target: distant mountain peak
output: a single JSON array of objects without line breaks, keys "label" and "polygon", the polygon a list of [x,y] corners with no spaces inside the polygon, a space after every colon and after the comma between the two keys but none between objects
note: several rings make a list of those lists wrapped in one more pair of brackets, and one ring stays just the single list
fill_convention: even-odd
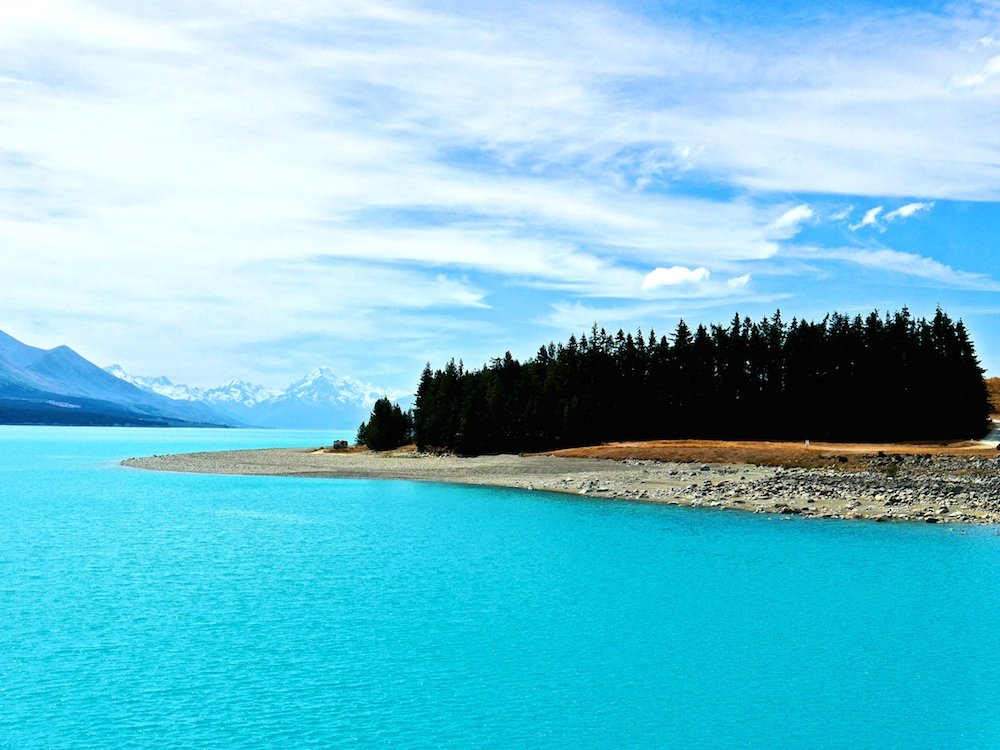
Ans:
[{"label": "distant mountain peak", "polygon": [[320,367],[314,369],[302,378],[294,382],[282,393],[275,397],[275,400],[294,400],[306,402],[347,404],[359,407],[369,408],[385,390],[374,385],[365,383],[351,376],[339,375],[330,367]]},{"label": "distant mountain peak", "polygon": [[290,387],[294,387],[301,384],[310,384],[322,381],[334,383],[348,382],[354,380],[348,376],[340,376],[330,367],[326,366],[322,366],[313,369],[299,380],[294,382]]},{"label": "distant mountain peak", "polygon": [[26,367],[46,353],[45,350],[25,344],[15,338],[0,330],[0,359],[4,359],[20,367]]},{"label": "distant mountain peak", "polygon": [[352,427],[367,417],[375,401],[385,395],[393,397],[394,393],[348,375],[342,375],[330,366],[318,366],[282,390],[271,389],[236,378],[214,388],[197,388],[176,384],[164,377],[153,378],[132,376],[119,366],[111,365],[108,372],[141,388],[177,399],[199,401],[225,413],[230,417],[249,424],[272,427],[341,428]]},{"label": "distant mountain peak", "polygon": [[130,374],[119,365],[114,364],[104,369],[110,374],[142,389],[177,401],[198,401],[202,400],[197,390],[181,385],[176,385],[165,376],[150,377],[134,376]]},{"label": "distant mountain peak", "polygon": [[272,397],[278,392],[268,388],[239,379],[233,379],[221,386],[200,390],[201,398],[213,403],[220,403],[224,402],[249,406],[262,402]]}]

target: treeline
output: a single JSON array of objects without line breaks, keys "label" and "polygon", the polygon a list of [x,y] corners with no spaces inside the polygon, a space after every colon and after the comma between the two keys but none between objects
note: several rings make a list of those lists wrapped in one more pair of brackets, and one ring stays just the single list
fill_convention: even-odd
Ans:
[{"label": "treeline", "polygon": [[419,448],[470,454],[532,451],[618,440],[675,438],[775,439],[857,441],[971,438],[985,435],[989,422],[990,405],[979,362],[965,326],[938,309],[932,320],[915,319],[906,308],[893,314],[850,317],[835,312],[818,322],[794,320],[786,324],[779,313],[758,322],[736,315],[728,325],[699,326],[694,332],[681,320],[670,337],[591,329],[590,334],[541,347],[535,357],[522,363],[508,353],[476,371],[451,361],[441,370],[425,369],[418,386],[414,411],[414,436]]}]

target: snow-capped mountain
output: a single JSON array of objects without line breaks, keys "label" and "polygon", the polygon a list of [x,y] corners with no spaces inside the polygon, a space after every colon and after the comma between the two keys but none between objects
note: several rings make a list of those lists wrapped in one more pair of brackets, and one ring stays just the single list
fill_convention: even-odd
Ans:
[{"label": "snow-capped mountain", "polygon": [[328,366],[315,369],[283,391],[272,395],[271,400],[276,403],[291,401],[297,401],[315,403],[333,402],[371,407],[377,399],[385,394],[385,390],[370,384],[366,384],[350,376],[338,376]]},{"label": "snow-capped mountain", "polygon": [[159,394],[175,400],[194,401],[250,406],[282,392],[236,379],[221,386],[205,389],[174,383],[165,376],[151,377],[129,375],[120,365],[114,364],[104,369],[109,373],[144,390]]},{"label": "snow-capped mountain", "polygon": [[238,379],[234,379],[221,386],[203,390],[189,389],[200,394],[200,399],[219,404],[223,403],[234,404],[249,407],[278,395],[282,392]]},{"label": "snow-capped mountain", "polygon": [[116,363],[104,369],[109,373],[120,379],[132,384],[144,390],[155,393],[172,399],[186,401],[197,401],[204,400],[199,397],[200,389],[191,388],[187,386],[174,384],[167,377],[146,377],[132,376]]},{"label": "snow-capped mountain", "polygon": [[288,427],[292,426],[305,428],[354,427],[367,419],[375,401],[384,394],[385,390],[348,376],[337,376],[330,368],[322,367],[314,370],[279,393],[254,405],[252,409],[252,419],[255,424],[272,427]]},{"label": "snow-capped mountain", "polygon": [[25,424],[175,425],[238,426],[332,429],[354,428],[369,417],[374,402],[384,395],[397,398],[403,408],[410,408],[412,397],[394,393],[351,377],[337,376],[330,368],[320,367],[280,392],[236,379],[215,388],[196,388],[174,383],[166,377],[135,377],[116,364],[102,369],[64,345],[47,350],[29,346],[0,331],[0,423]]},{"label": "snow-capped mountain", "polygon": [[114,364],[108,372],[143,389],[175,398],[200,402],[238,422],[263,427],[313,429],[342,429],[355,427],[367,418],[375,401],[385,395],[399,400],[404,408],[409,408],[409,399],[349,376],[339,376],[329,367],[317,368],[283,390],[277,391],[240,380],[233,380],[222,386],[204,389],[175,384],[165,377],[148,378],[130,375]]}]

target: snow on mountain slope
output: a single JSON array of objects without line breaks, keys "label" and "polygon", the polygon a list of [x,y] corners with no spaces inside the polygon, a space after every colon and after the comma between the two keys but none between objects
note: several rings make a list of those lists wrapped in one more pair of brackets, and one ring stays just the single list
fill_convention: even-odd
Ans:
[{"label": "snow on mountain slope", "polygon": [[216,403],[228,403],[251,407],[256,404],[278,395],[282,392],[270,389],[238,379],[234,379],[221,386],[200,391],[201,399]]},{"label": "snow on mountain slope", "polygon": [[265,427],[311,429],[335,429],[354,428],[368,417],[375,401],[386,394],[391,398],[399,395],[349,376],[339,376],[329,367],[319,367],[283,390],[277,391],[240,380],[233,380],[221,386],[204,389],[175,384],[165,377],[151,378],[130,375],[118,366],[111,366],[107,371],[142,388],[162,394],[176,393],[208,405],[231,418],[247,424]]},{"label": "snow on mountain slope", "polygon": [[342,376],[338,377],[331,369],[323,367],[312,371],[280,393],[255,405],[252,410],[254,422],[263,426],[299,426],[305,428],[354,428],[368,417],[372,405],[383,392],[377,387],[363,383],[352,377]]},{"label": "snow on mountain slope", "polygon": [[329,367],[320,367],[312,371],[300,380],[293,383],[282,393],[274,395],[270,400],[275,403],[291,400],[312,403],[336,403],[370,407],[385,391],[370,384],[365,384],[355,378],[348,376],[337,376]]},{"label": "snow on mountain slope", "polygon": [[148,377],[132,376],[116,363],[104,369],[109,373],[114,376],[144,390],[176,400],[187,401],[200,401],[200,390],[186,386],[173,384],[167,377]]},{"label": "snow on mountain slope", "polygon": [[197,401],[217,405],[236,405],[248,407],[280,393],[280,392],[240,380],[233,380],[221,386],[206,389],[174,383],[165,376],[151,377],[130,375],[120,365],[114,364],[104,369],[108,373],[141,389],[176,400],[187,401]]}]

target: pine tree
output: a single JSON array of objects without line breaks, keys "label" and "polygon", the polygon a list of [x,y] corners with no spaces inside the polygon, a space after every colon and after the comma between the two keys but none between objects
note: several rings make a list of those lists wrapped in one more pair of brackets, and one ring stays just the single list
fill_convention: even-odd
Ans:
[{"label": "pine tree", "polygon": [[412,439],[413,427],[412,415],[402,411],[398,404],[393,404],[388,398],[384,397],[376,401],[369,419],[359,427],[357,439],[358,443],[366,445],[369,449],[378,451],[389,450],[405,445]]},{"label": "pine tree", "polygon": [[[450,361],[443,370],[424,369],[417,392],[413,424],[418,447],[467,453],[536,450],[614,440],[683,437],[778,439],[891,440],[976,437],[985,433],[990,408],[982,371],[967,329],[938,309],[932,321],[914,318],[905,307],[900,312],[853,317],[834,313],[817,322],[794,319],[786,325],[779,311],[757,323],[736,314],[728,325],[699,326],[694,333],[681,319],[670,339],[619,332],[613,336],[594,325],[588,334],[540,347],[536,357],[521,364],[509,352],[476,371]],[[370,420],[359,432],[359,440],[378,441],[380,433]]]}]

